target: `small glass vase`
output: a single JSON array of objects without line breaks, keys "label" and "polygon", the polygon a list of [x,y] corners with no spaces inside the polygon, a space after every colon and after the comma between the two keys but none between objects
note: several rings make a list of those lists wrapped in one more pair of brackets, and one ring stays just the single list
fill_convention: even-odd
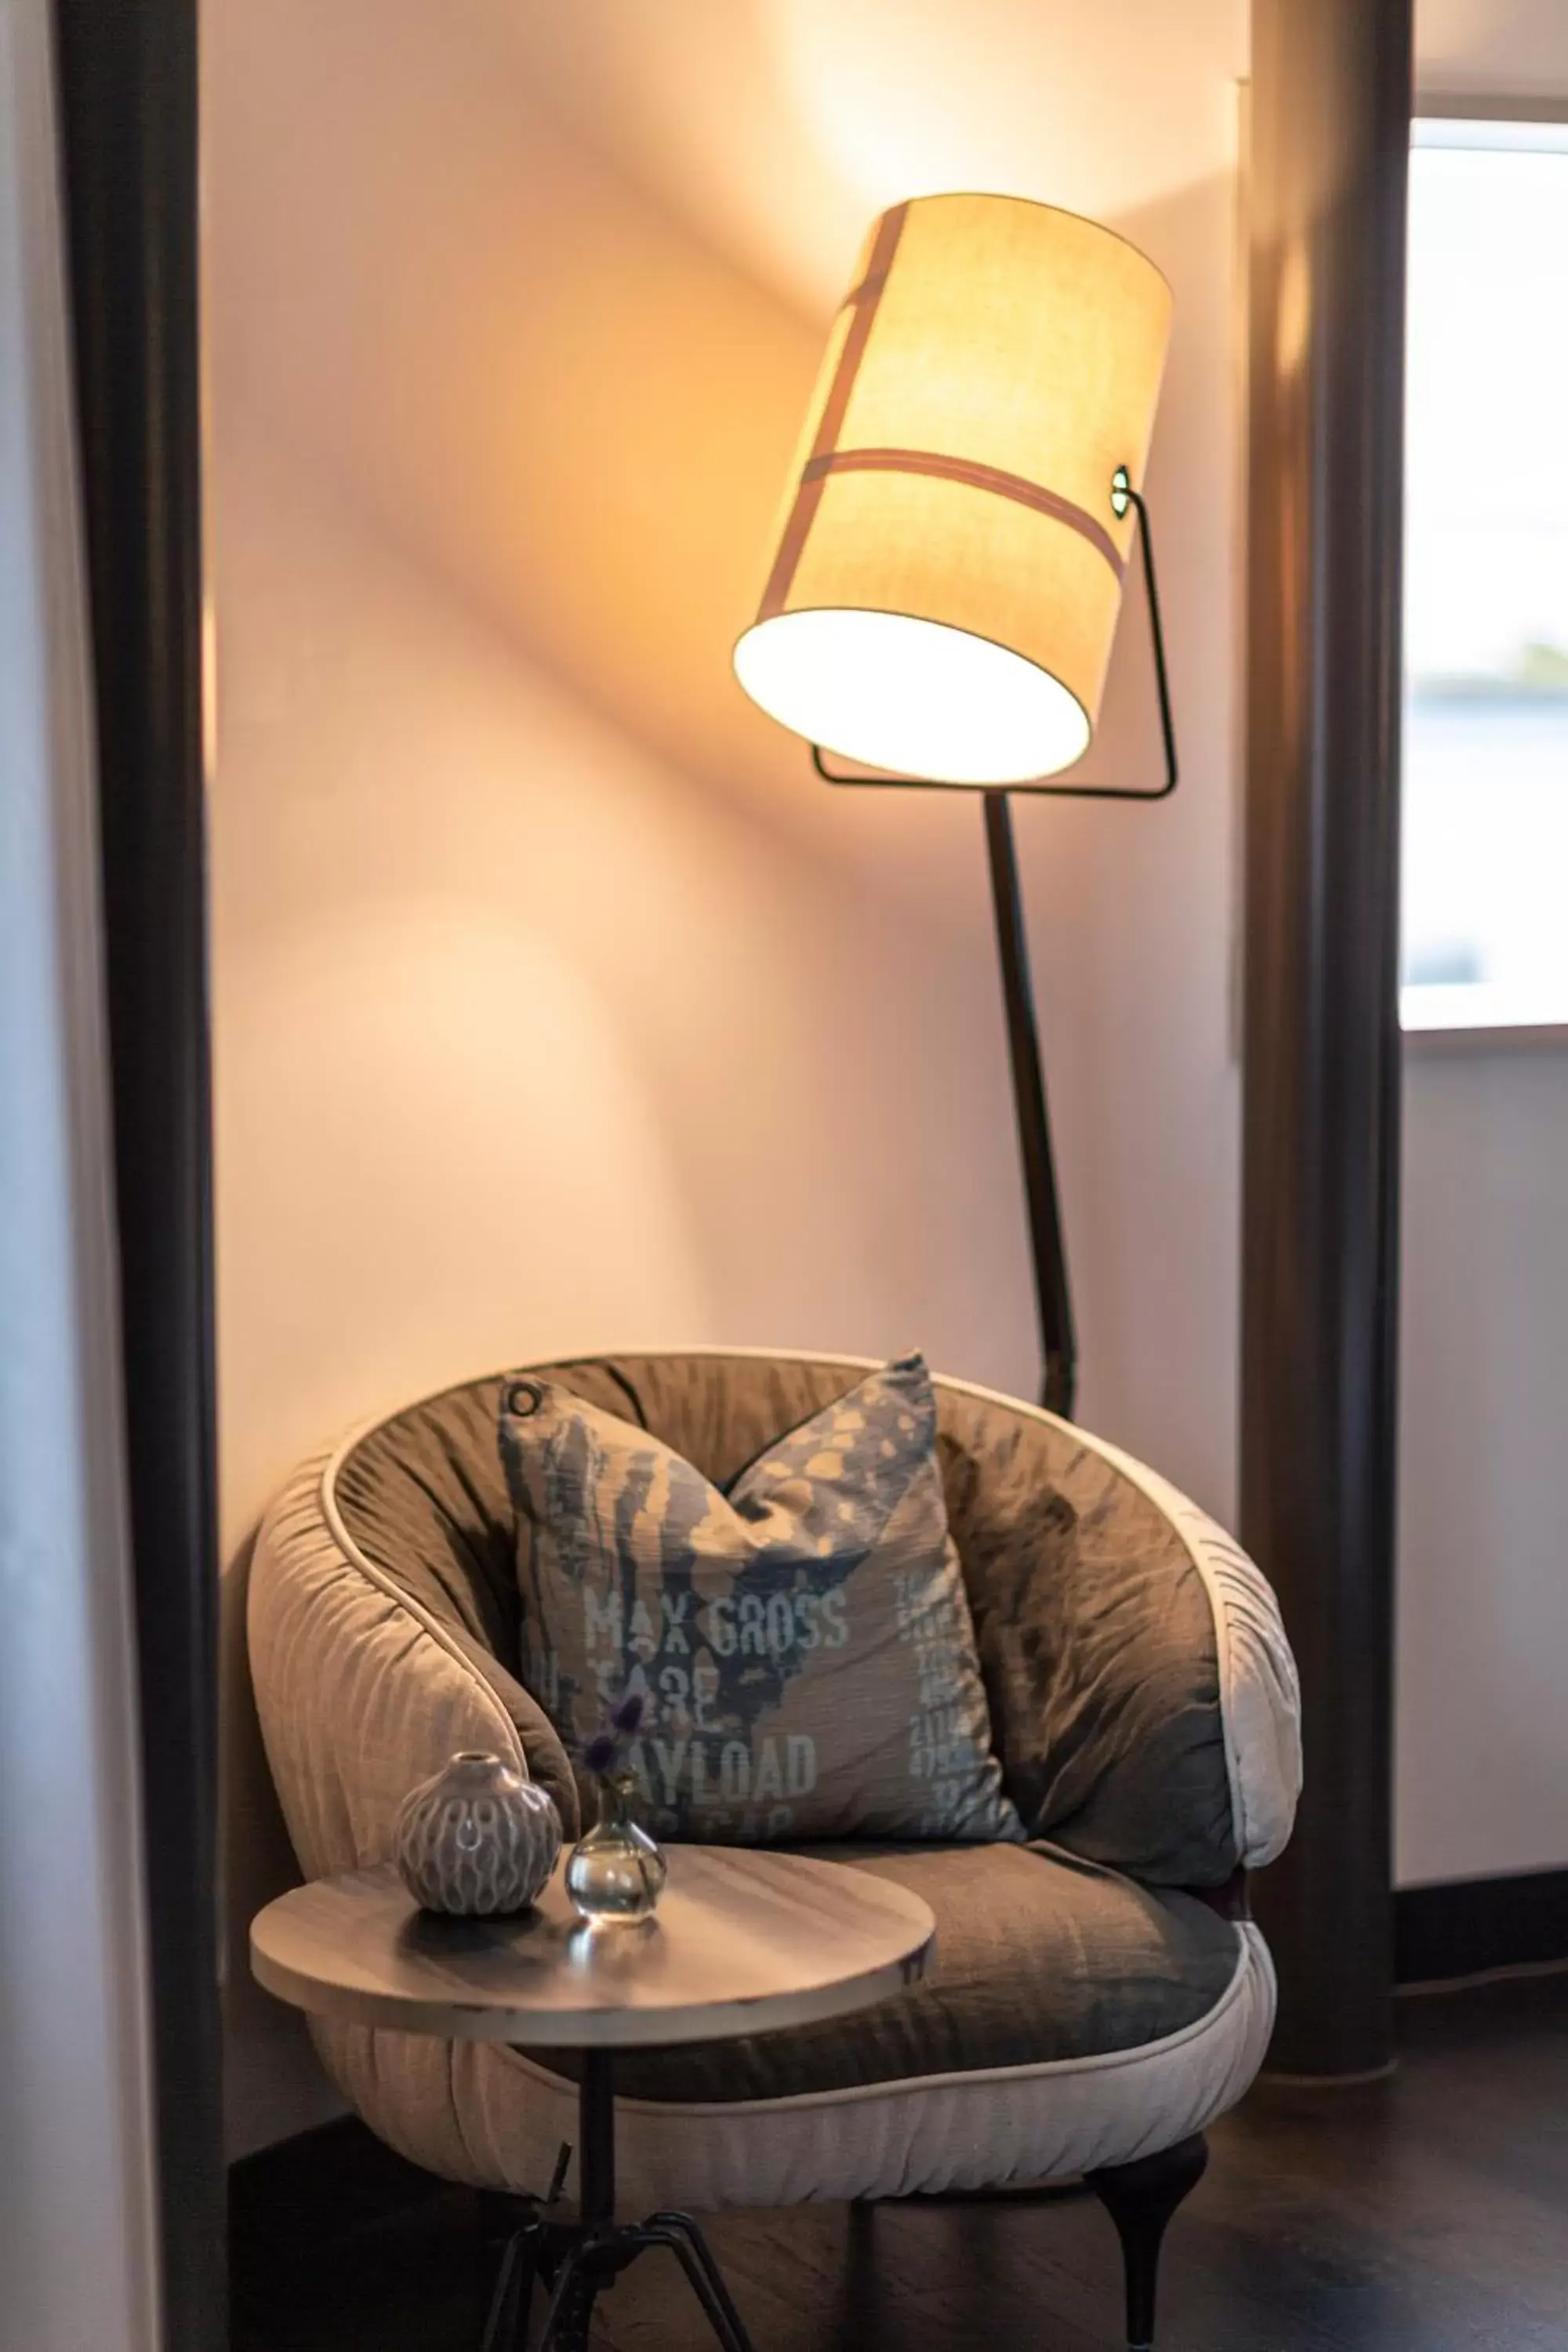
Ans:
[{"label": "small glass vase", "polygon": [[638,1922],[653,1915],[668,1873],[666,1860],[656,1840],[632,1818],[631,1804],[635,1783],[630,1773],[619,1773],[601,1779],[599,1820],[576,1844],[568,1860],[565,1875],[566,1889],[577,1912],[591,1924]]}]

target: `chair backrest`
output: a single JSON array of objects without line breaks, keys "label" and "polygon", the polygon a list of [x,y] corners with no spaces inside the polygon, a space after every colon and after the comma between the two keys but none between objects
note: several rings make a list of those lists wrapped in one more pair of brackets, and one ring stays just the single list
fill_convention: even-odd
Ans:
[{"label": "chair backrest", "polygon": [[[939,1442],[951,1523],[964,1570],[997,1743],[1009,1789],[1031,1834],[1154,1883],[1211,1887],[1284,1843],[1295,1791],[1293,1672],[1267,1585],[1221,1530],[1151,1473],[1075,1427],[1015,1401],[939,1378]],[[518,1682],[520,1648],[514,1524],[495,1433],[506,1373],[468,1382],[405,1408],[339,1450],[320,1476],[321,1507],[337,1543],[463,1656],[508,1712],[533,1772],[574,1805],[565,1758]],[[722,1486],[768,1443],[854,1383],[867,1367],[854,1359],[691,1352],[602,1357],[528,1368],[651,1430]],[[264,1532],[255,1571],[264,1609],[268,1579],[288,1570]],[[258,1698],[268,1728],[267,1665],[258,1660]],[[310,1671],[293,1644],[289,1673]]]}]

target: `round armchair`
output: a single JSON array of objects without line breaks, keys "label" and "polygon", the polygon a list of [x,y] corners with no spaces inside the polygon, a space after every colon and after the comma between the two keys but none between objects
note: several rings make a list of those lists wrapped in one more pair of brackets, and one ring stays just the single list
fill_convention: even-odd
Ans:
[{"label": "round armchair", "polygon": [[[1289,1835],[1300,1775],[1296,1677],[1271,1591],[1255,1566],[1202,1511],[1119,1450],[1039,1410],[957,1381],[938,1379],[939,1441],[949,1516],[965,1577],[997,1748],[1026,1844],[821,1848],[915,1889],[937,1915],[938,1962],[924,1984],[858,2016],[751,2040],[636,2054],[620,2071],[619,2156],[628,2197],[706,2207],[889,2197],[1089,2174],[1130,2179],[1161,2153],[1185,2147],[1248,2087],[1273,2022],[1273,1970],[1245,1900],[1246,1873],[1278,1854]],[[400,1799],[458,1748],[498,1748],[550,1789],[574,1835],[577,1787],[555,1732],[521,1684],[515,1527],[495,1432],[507,1374],[479,1380],[412,1405],[303,1465],[265,1520],[251,1576],[248,1631],[257,1701],[272,1769],[301,1871],[310,1878],[384,1860]],[[451,2043],[316,2020],[311,2032],[342,2092],[380,2137],[434,2172],[484,2188],[538,2193],[573,2128],[575,2094],[556,2056],[478,2042]],[[531,1368],[654,1432],[721,1486],[766,1444],[849,1387],[869,1367],[844,1358],[693,1351],[598,1358]]]}]

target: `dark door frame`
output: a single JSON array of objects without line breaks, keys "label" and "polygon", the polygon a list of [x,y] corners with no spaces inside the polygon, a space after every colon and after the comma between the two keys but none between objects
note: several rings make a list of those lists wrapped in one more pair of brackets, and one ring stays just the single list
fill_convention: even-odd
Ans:
[{"label": "dark door frame", "polygon": [[1397,961],[1405,219],[1412,96],[1412,0],[1253,0],[1241,1494],[1241,1536],[1276,1585],[1302,1675],[1306,1782],[1294,1841],[1258,1892],[1279,1973],[1280,2011],[1271,2063],[1283,2071],[1337,2077],[1381,2070],[1393,2055],[1392,1718],[1400,1091]]},{"label": "dark door frame", "polygon": [[168,2352],[223,2352],[226,2338],[218,1885],[216,1473],[204,782],[197,190],[196,0],[53,0],[77,408],[92,639],[130,1509],[140,1685],[144,1847],[149,1913],[163,2326]]}]

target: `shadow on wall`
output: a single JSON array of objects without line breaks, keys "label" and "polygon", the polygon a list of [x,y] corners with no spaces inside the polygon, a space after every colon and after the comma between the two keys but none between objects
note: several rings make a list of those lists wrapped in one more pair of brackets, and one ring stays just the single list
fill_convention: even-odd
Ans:
[{"label": "shadow on wall", "polygon": [[322,11],[305,0],[221,10],[213,140],[227,156],[214,198],[214,235],[229,259],[213,286],[216,406],[260,412],[270,433],[309,453],[374,515],[377,529],[532,658],[656,751],[729,792],[759,789],[758,772],[802,800],[796,760],[728,681],[727,648],[750,615],[788,460],[820,353],[821,327],[791,315],[572,145],[531,97],[517,65],[418,0],[360,0]]}]

